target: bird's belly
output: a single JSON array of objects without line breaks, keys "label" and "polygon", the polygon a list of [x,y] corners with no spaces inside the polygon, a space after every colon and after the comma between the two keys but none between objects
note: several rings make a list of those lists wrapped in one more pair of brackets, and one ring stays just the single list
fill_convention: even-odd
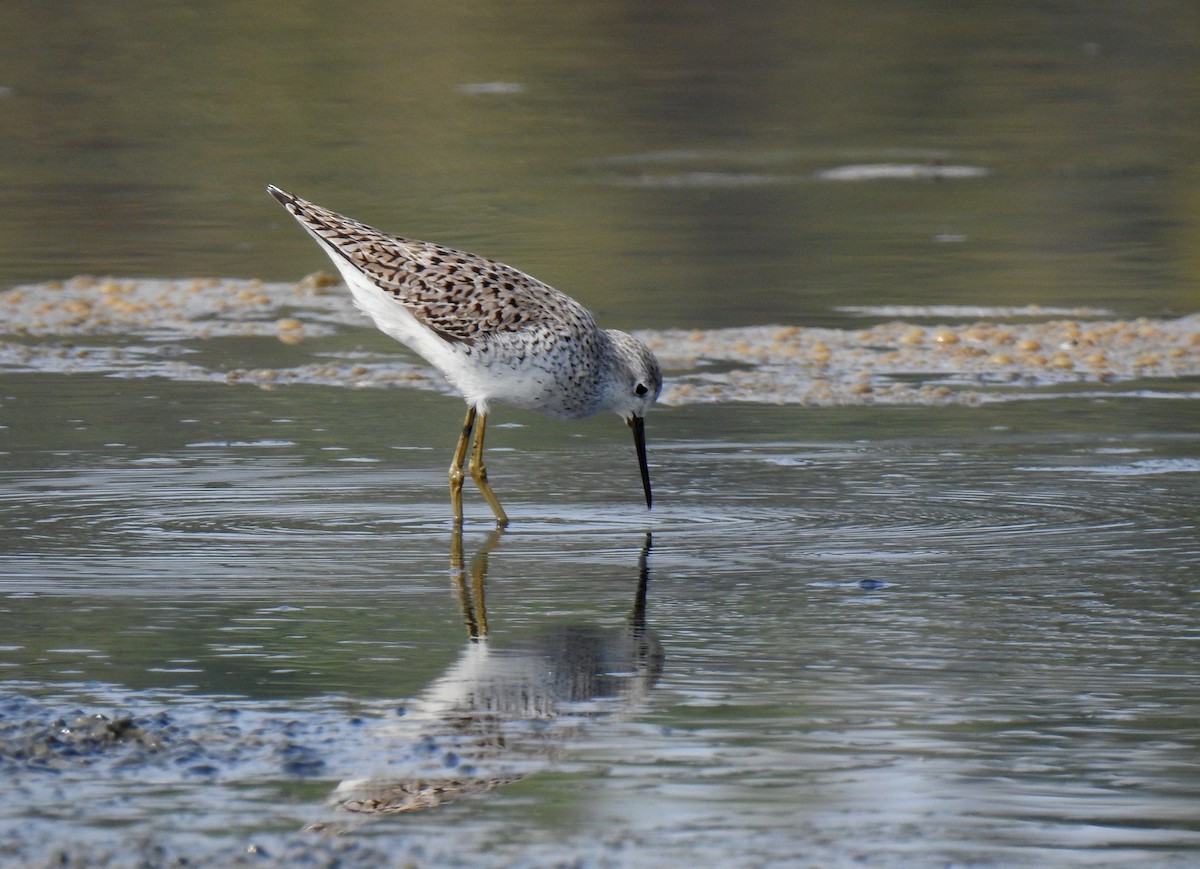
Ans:
[{"label": "bird's belly", "polygon": [[557,363],[556,358],[540,355],[528,355],[522,358],[495,354],[485,351],[456,352],[467,357],[467,362],[442,371],[449,381],[461,392],[468,402],[484,409],[492,402],[500,402],[511,406],[540,412],[554,417],[566,419],[586,417],[596,412],[597,404],[591,397],[593,391],[577,381],[574,370]]}]

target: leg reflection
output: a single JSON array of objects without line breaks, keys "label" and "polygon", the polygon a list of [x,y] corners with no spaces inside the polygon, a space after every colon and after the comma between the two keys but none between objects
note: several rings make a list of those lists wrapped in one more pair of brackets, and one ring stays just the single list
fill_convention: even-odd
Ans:
[{"label": "leg reflection", "polygon": [[453,588],[463,616],[469,639],[473,641],[485,640],[488,636],[488,630],[485,594],[485,586],[489,555],[499,544],[504,531],[503,527],[495,527],[470,562],[469,576],[464,557],[462,525],[455,522],[451,535],[450,556]]},{"label": "leg reflection", "polygon": [[541,771],[593,722],[638,708],[661,674],[664,658],[660,642],[646,624],[651,536],[645,536],[638,560],[638,579],[631,608],[624,625],[570,624],[535,625],[525,634],[505,630],[499,643],[490,639],[484,589],[489,558],[500,542],[502,530],[492,531],[469,562],[465,554],[461,525],[457,524],[450,540],[452,587],[466,626],[468,641],[458,658],[414,700],[403,704],[407,712],[401,719],[382,717],[372,732],[378,744],[372,751],[381,766],[365,777],[341,783],[332,797],[338,809],[365,815],[395,814],[431,808],[469,794],[478,794]]}]

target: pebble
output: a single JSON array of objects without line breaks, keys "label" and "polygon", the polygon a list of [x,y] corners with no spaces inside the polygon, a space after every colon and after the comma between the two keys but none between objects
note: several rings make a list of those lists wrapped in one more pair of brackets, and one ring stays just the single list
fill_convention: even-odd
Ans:
[{"label": "pebble", "polygon": [[952,329],[940,329],[934,333],[933,339],[937,344],[950,345],[957,344],[960,340],[958,335]]}]

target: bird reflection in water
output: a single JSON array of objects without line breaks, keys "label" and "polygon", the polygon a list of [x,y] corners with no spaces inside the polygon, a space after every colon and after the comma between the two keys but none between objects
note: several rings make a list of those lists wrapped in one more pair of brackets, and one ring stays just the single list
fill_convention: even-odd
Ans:
[{"label": "bird reflection in water", "polygon": [[381,770],[369,778],[342,782],[332,796],[333,805],[345,811],[379,815],[423,810],[522,779],[546,766],[589,720],[619,714],[637,707],[659,678],[664,660],[661,644],[645,623],[651,535],[647,532],[638,561],[638,578],[632,606],[625,624],[614,628],[578,624],[553,627],[525,640],[494,647],[490,639],[484,589],[489,557],[501,540],[502,530],[493,531],[468,565],[464,557],[461,526],[456,525],[451,544],[452,582],[467,628],[468,642],[458,660],[418,698],[401,719],[384,726]]}]

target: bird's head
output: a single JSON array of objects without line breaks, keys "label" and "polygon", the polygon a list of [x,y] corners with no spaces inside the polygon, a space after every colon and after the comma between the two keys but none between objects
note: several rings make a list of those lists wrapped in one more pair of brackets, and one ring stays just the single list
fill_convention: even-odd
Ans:
[{"label": "bird's head", "polygon": [[644,426],[645,413],[661,394],[662,376],[659,364],[653,353],[643,342],[624,332],[609,330],[608,335],[613,347],[613,361],[604,405],[622,416],[633,431],[639,466],[648,509],[652,504],[652,498],[645,443]]}]

